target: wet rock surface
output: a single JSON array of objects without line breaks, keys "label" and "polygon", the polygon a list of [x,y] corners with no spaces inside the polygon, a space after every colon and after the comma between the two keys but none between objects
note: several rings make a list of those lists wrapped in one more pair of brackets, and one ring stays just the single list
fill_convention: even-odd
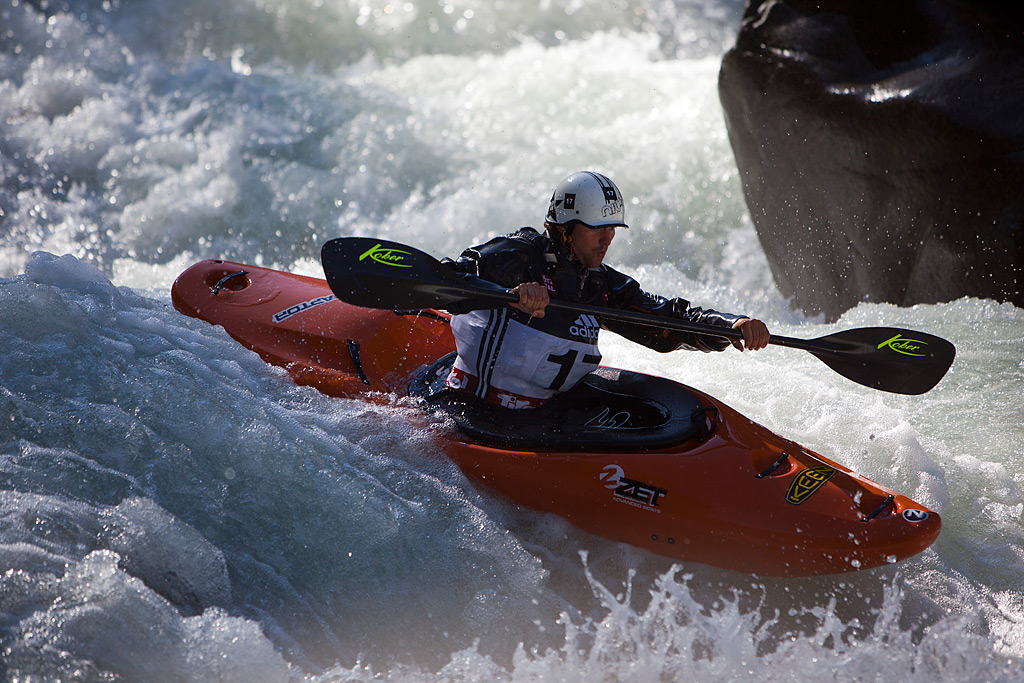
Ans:
[{"label": "wet rock surface", "polygon": [[724,56],[718,85],[747,203],[778,285],[798,309],[832,319],[864,300],[902,305],[948,301],[968,295],[1024,304],[1024,17],[1016,3],[915,0],[894,3],[887,0],[748,0],[736,45]]}]

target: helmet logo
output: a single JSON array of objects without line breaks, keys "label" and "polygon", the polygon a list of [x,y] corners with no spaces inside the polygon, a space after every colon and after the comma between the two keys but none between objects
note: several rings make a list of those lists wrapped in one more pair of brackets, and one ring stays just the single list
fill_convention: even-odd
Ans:
[{"label": "helmet logo", "polygon": [[614,216],[622,213],[622,202],[615,200],[613,201],[609,201],[602,209],[602,216],[605,217]]},{"label": "helmet logo", "polygon": [[562,200],[557,200],[553,196],[549,204],[549,208],[546,216],[546,220],[553,222],[557,222],[557,209]]}]

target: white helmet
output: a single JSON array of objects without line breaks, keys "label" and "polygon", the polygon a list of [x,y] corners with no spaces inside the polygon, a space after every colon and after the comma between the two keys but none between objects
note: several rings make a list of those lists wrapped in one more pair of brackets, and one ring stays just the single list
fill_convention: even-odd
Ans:
[{"label": "white helmet", "polygon": [[559,183],[552,196],[546,218],[547,222],[559,225],[564,225],[573,221],[579,221],[590,227],[603,227],[607,226],[628,227],[624,222],[624,202],[621,192],[609,178],[601,174],[588,171],[582,171],[571,174]]}]

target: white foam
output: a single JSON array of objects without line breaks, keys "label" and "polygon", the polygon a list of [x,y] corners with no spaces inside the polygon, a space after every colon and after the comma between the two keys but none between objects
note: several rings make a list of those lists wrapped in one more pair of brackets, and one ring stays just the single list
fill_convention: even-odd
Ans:
[{"label": "white foam", "polygon": [[[526,2],[370,3],[144,0],[132,3],[76,3],[74,12],[19,1],[0,8],[0,118],[5,124],[0,162],[0,537],[0,602],[9,675],[207,680],[545,680],[642,679],[805,680],[1014,680],[1021,662],[1022,477],[1024,310],[972,298],[933,306],[860,305],[831,326],[791,311],[777,290],[745,209],[717,98],[717,58],[741,12],[740,2]],[[919,398],[882,394],[844,380],[806,352],[774,347],[755,354],[655,354],[610,335],[601,338],[606,362],[680,380],[713,394],[770,428],[942,511],[945,527],[934,548],[899,566],[850,576],[788,581],[759,580],[686,563],[680,574],[665,560],[575,531],[561,520],[516,508],[464,480],[404,403],[331,400],[293,383],[214,327],[175,313],[167,290],[177,273],[200,258],[225,258],[319,275],[318,246],[337,234],[373,234],[407,241],[441,256],[524,224],[540,225],[553,183],[584,166],[609,172],[632,200],[610,257],[652,291],[766,319],[776,333],[811,338],[852,326],[891,325],[925,330],[955,341],[959,358],[938,388]]]}]

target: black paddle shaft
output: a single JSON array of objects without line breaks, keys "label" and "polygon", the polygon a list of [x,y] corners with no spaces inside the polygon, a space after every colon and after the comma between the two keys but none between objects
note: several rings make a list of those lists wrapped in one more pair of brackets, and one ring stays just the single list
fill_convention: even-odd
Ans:
[{"label": "black paddle shaft", "polygon": [[[518,296],[500,286],[477,277],[456,272],[424,252],[403,244],[373,238],[349,237],[328,241],[322,248],[321,258],[327,281],[333,293],[341,300],[356,306],[393,310],[442,309],[457,302],[464,310],[494,308],[518,301]],[[869,327],[843,331],[811,340],[771,335],[769,343],[808,351],[838,373],[865,386],[899,394],[919,394],[927,392],[941,380],[955,359],[955,346],[946,340],[926,333],[890,327]],[[739,330],[643,313],[556,300],[550,300],[549,307],[563,309],[604,319],[733,339],[743,339]]]}]

